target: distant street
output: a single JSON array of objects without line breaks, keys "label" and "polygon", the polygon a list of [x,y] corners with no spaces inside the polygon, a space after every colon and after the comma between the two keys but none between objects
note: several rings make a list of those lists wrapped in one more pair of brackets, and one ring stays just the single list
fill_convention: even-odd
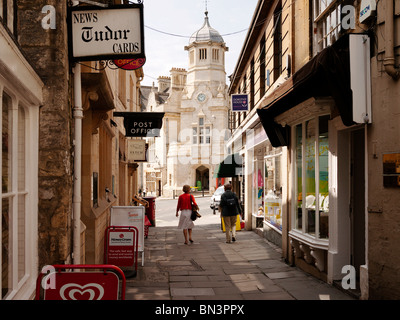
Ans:
[{"label": "distant street", "polygon": [[[156,198],[156,227],[162,227],[167,226],[176,227],[178,224],[179,218],[176,217],[176,209],[178,198],[177,196],[175,199],[168,199]],[[218,210],[214,216],[213,211],[210,207],[210,196],[195,196],[196,201],[199,206],[202,217],[196,220],[195,225],[216,224],[220,224],[220,215]]]}]

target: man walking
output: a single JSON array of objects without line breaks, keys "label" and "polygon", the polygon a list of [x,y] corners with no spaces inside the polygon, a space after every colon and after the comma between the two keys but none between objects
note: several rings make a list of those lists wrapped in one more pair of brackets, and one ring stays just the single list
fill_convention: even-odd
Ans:
[{"label": "man walking", "polygon": [[[225,184],[224,187],[225,192],[221,196],[220,206],[221,210],[221,214],[225,225],[226,239],[226,243],[231,243],[231,241],[236,241],[236,224],[237,216],[241,211],[238,198],[236,194],[231,190],[233,185],[229,184]],[[231,236],[232,233],[232,238]]]}]

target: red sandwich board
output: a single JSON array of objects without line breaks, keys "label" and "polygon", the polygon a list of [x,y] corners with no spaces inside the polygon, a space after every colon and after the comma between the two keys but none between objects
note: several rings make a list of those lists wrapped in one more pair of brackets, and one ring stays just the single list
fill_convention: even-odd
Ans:
[{"label": "red sandwich board", "polygon": [[[46,268],[51,272],[47,274],[42,270],[38,277],[36,287],[36,300],[44,299],[42,300],[125,300],[126,280],[124,274],[120,268],[112,265],[53,265]],[[122,284],[120,286],[120,280],[122,280]]]},{"label": "red sandwich board", "polygon": [[123,227],[119,226],[111,226],[106,229],[105,248],[105,263],[120,266],[133,266],[137,261],[138,235],[137,228],[130,226]]},{"label": "red sandwich board", "polygon": [[137,270],[138,252],[138,231],[136,227],[130,226],[111,226],[106,228],[104,254],[104,263],[109,264],[115,265],[119,267],[134,267],[136,273]]}]

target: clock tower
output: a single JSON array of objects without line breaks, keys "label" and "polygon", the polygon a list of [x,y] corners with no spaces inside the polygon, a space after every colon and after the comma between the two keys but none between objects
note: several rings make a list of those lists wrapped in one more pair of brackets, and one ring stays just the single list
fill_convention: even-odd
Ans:
[{"label": "clock tower", "polygon": [[214,175],[220,164],[228,154],[226,142],[230,134],[228,123],[229,102],[225,68],[225,54],[228,50],[222,36],[210,24],[207,10],[202,27],[191,35],[188,45],[184,48],[188,53],[188,69],[172,68],[170,72],[172,76],[159,78],[159,87],[157,91],[152,87],[147,100],[147,111],[164,112],[162,132],[161,136],[149,141],[149,158],[156,159],[157,163],[153,168],[146,168],[146,185],[152,185],[151,173],[161,178],[157,185],[164,196],[172,196],[182,190],[182,186],[187,184],[211,195],[219,185],[224,183],[223,179],[219,181]]},{"label": "clock tower", "polygon": [[180,129],[191,133],[189,139],[190,143],[181,143],[181,154],[190,155],[190,166],[181,166],[176,175],[178,181],[182,184],[184,180],[189,178],[190,185],[198,185],[212,193],[219,184],[224,182],[214,178],[214,174],[227,152],[225,140],[228,135],[228,114],[229,106],[227,92],[225,65],[225,54],[228,50],[223,38],[218,31],[211,27],[207,10],[202,27],[192,34],[188,45],[184,47],[188,54],[187,81],[182,93],[181,102]]},{"label": "clock tower", "polygon": [[189,45],[184,48],[188,51],[189,63],[187,77],[187,85],[193,89],[200,84],[206,82],[209,86],[218,88],[221,83],[226,84],[225,59],[225,54],[228,50],[222,37],[219,32],[210,26],[208,14],[206,10],[203,26],[198,30],[192,34],[189,41]]}]

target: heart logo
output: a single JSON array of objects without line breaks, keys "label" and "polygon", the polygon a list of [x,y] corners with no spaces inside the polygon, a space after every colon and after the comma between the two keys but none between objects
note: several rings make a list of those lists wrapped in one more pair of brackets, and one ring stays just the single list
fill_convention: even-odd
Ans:
[{"label": "heart logo", "polygon": [[60,291],[60,295],[63,300],[101,300],[104,295],[104,289],[101,285],[94,283],[90,283],[83,286],[73,283],[69,283],[61,287]]}]

